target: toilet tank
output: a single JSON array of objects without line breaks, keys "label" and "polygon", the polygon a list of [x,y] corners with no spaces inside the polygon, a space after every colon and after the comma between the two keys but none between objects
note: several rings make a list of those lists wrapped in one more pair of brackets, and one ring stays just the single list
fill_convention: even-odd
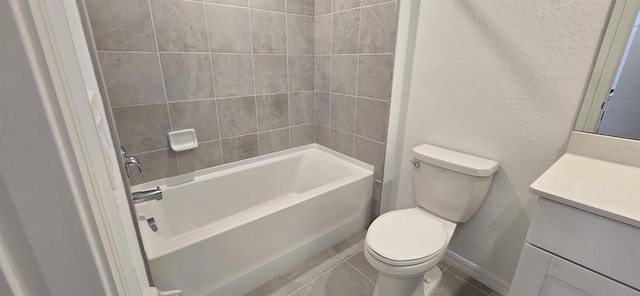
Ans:
[{"label": "toilet tank", "polygon": [[414,161],[421,165],[413,167],[413,176],[414,196],[419,206],[436,215],[454,222],[466,222],[477,211],[484,201],[491,185],[494,173],[498,170],[499,162],[426,144],[413,148]]}]

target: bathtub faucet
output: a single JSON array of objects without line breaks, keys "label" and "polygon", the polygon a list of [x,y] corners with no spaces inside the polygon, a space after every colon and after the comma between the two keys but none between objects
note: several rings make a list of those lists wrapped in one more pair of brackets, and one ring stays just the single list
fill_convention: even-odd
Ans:
[{"label": "bathtub faucet", "polygon": [[154,200],[158,201],[163,199],[162,192],[162,191],[159,186],[155,189],[153,189],[144,191],[134,192],[132,193],[132,197],[134,204],[140,203],[152,200]]}]

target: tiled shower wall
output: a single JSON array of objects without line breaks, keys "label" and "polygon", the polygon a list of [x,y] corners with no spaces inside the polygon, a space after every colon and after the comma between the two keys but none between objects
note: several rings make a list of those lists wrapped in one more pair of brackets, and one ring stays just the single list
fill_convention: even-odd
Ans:
[{"label": "tiled shower wall", "polygon": [[316,94],[315,138],[318,143],[375,166],[372,217],[376,217],[379,213],[385,146],[392,78],[393,58],[397,24],[397,1],[388,2],[377,0],[316,0],[315,12]]},{"label": "tiled shower wall", "polygon": [[[103,75],[121,143],[144,164],[145,174],[133,173],[131,181],[136,184],[180,174],[315,142],[374,165],[374,218],[379,207],[396,27],[396,1],[360,0],[86,0],[87,7]],[[175,153],[170,150],[166,135],[168,131],[195,127],[200,146],[194,151]]]},{"label": "tiled shower wall", "polygon": [[[101,67],[121,143],[127,148],[129,154],[137,156],[144,165],[145,174],[132,173],[132,184],[168,177],[314,142],[314,0],[208,0],[204,1],[176,0],[85,0]],[[168,131],[195,128],[200,146],[196,150],[177,153],[170,150],[167,138]]]}]

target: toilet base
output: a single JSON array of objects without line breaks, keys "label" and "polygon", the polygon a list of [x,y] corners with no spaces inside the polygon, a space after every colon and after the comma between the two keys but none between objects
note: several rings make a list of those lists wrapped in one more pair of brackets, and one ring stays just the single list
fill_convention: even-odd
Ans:
[{"label": "toilet base", "polygon": [[436,266],[422,275],[422,274],[415,277],[401,278],[396,278],[380,273],[378,276],[373,294],[373,296],[387,296],[391,295],[400,296],[431,296],[440,282],[442,277],[442,273],[438,266]]}]

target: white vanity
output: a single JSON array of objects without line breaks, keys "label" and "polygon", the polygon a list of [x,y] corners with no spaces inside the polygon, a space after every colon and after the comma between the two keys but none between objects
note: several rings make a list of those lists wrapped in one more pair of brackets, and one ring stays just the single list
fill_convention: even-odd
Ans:
[{"label": "white vanity", "polygon": [[[568,153],[564,155],[536,181],[532,184],[531,189],[540,196],[534,218],[531,225],[510,292],[514,296],[543,295],[560,295],[564,296],[585,295],[640,296],[640,167],[611,162],[603,160],[614,151],[620,151],[618,147],[612,147],[610,151],[603,150],[603,138],[594,141],[580,144],[570,143]],[[629,146],[625,153],[640,154],[640,150],[625,140],[615,139]],[[571,152],[581,153],[584,147],[591,147],[590,157],[573,154]],[[579,138],[600,136],[575,133],[572,142]]]}]

